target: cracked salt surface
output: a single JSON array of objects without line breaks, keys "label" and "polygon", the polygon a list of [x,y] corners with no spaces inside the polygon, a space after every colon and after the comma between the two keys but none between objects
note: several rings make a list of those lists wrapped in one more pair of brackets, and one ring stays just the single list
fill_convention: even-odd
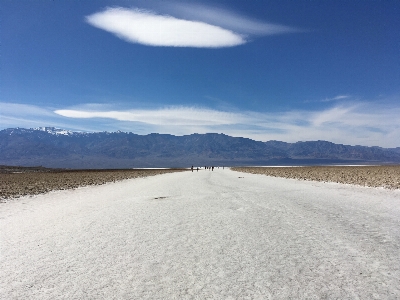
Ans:
[{"label": "cracked salt surface", "polygon": [[1,255],[0,299],[266,299],[333,299],[400,299],[400,192],[373,188],[357,187],[332,183],[306,182],[248,174],[239,179],[238,172],[223,170],[173,173],[101,185],[20,198],[0,205]]}]

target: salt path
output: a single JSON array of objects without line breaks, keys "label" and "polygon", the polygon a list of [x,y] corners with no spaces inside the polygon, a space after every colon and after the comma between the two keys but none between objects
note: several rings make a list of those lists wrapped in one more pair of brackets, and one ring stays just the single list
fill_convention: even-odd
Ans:
[{"label": "salt path", "polygon": [[308,182],[236,172],[220,168],[213,171],[185,172],[168,174],[64,191],[55,191],[47,194],[16,199],[0,204],[1,248],[0,299],[280,299],[400,299],[400,192],[388,190],[329,183]]}]

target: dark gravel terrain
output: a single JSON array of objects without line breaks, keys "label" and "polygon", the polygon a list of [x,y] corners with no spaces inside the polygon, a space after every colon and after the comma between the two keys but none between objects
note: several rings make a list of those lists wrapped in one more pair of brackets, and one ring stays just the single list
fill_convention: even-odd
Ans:
[{"label": "dark gravel terrain", "polygon": [[382,187],[390,189],[400,189],[400,166],[335,166],[291,167],[249,167],[231,168],[235,171],[244,172],[255,174],[263,174],[268,176],[288,178],[304,180],[330,182],[334,182],[346,184],[352,184],[371,187]]},{"label": "dark gravel terrain", "polygon": [[0,202],[4,202],[5,199],[14,198],[27,195],[32,195],[44,193],[54,190],[59,190],[72,189],[89,185],[100,185],[109,182],[113,182],[121,180],[150,176],[167,173],[174,172],[184,171],[184,169],[136,169],[114,170],[77,170],[51,169],[40,167],[18,167],[0,166]]}]

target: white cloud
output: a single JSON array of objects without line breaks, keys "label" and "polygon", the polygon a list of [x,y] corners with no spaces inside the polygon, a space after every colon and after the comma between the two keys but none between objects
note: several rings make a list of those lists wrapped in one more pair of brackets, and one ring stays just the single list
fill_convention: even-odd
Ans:
[{"label": "white cloud", "polygon": [[331,98],[326,98],[320,101],[322,102],[326,102],[337,101],[347,99],[351,98],[350,97],[349,95],[338,95],[338,96]]},{"label": "white cloud", "polygon": [[225,112],[207,109],[186,107],[175,107],[171,108],[152,110],[139,110],[117,111],[95,111],[73,110],[57,110],[54,112],[65,117],[76,118],[108,118],[120,121],[142,122],[153,125],[186,126],[210,126],[235,124],[241,121],[245,121],[242,115],[235,113]]},{"label": "white cloud", "polygon": [[188,19],[200,21],[210,24],[216,25],[242,34],[261,35],[270,35],[299,32],[304,32],[304,30],[288,26],[268,23],[244,16],[228,10],[216,7],[212,7],[199,4],[189,3],[167,3],[160,6],[166,11],[173,11],[175,15]]},{"label": "white cloud", "polygon": [[352,107],[345,107],[337,106],[339,107],[334,107],[328,110],[326,110],[314,115],[310,121],[311,121],[314,126],[318,127],[325,124],[340,123],[341,123],[345,122],[348,118],[349,114],[352,110]]},{"label": "white cloud", "polygon": [[[40,107],[36,105],[14,103],[8,102],[0,102],[0,129],[17,127],[26,128],[49,127],[55,127],[78,131],[102,131],[105,126],[107,126],[104,122],[100,124],[93,121],[89,123],[81,122],[78,123],[73,120],[66,118],[61,118],[60,115],[54,112],[54,108],[48,107]],[[108,126],[108,130],[113,129],[117,130],[121,127],[119,123],[119,127]]]},{"label": "white cloud", "polygon": [[400,108],[392,107],[393,108],[381,107],[376,104],[365,104],[359,103],[346,106],[334,106],[328,109],[317,111],[291,111],[271,113],[248,112],[231,112],[191,107],[174,107],[162,109],[150,110],[103,111],[83,110],[58,110],[54,112],[68,118],[105,118],[127,122],[139,122],[142,127],[148,127],[151,132],[168,133],[178,135],[197,133],[217,132],[235,136],[241,136],[263,141],[272,140],[272,139],[290,142],[313,140],[326,140],[343,144],[391,147],[400,147],[400,119],[396,116],[400,115]]},{"label": "white cloud", "polygon": [[339,95],[331,99],[334,100],[339,100],[346,99],[350,97],[349,95]]},{"label": "white cloud", "polygon": [[332,102],[337,101],[337,102],[345,100],[345,99],[349,100],[353,97],[349,95],[340,95],[333,97],[329,98],[314,100],[308,100],[304,101],[304,103],[308,103],[323,102]]},{"label": "white cloud", "polygon": [[180,19],[166,15],[158,15],[152,12],[137,9],[117,8],[107,8],[106,10],[87,16],[86,21],[93,26],[108,31],[129,42],[153,46],[192,47],[201,47],[210,48],[229,47],[239,45],[246,42],[243,36],[232,31],[218,26],[208,24],[203,22]]},{"label": "white cloud", "polygon": [[46,117],[50,116],[54,116],[54,112],[51,110],[43,108],[33,105],[4,102],[0,102],[1,105],[0,116],[4,116],[3,117],[16,114],[17,113],[19,117],[30,116]]},{"label": "white cloud", "polygon": [[0,128],[15,127],[31,127],[52,126],[71,130],[84,131],[114,131],[118,130],[129,131],[139,134],[147,134],[153,132],[181,135],[196,133],[208,133],[213,132],[250,138],[261,141],[276,140],[289,142],[323,140],[344,144],[389,147],[400,147],[400,108],[395,103],[374,102],[334,105],[327,109],[311,111],[301,110],[293,110],[278,112],[260,112],[248,111],[234,112],[195,107],[174,107],[151,109],[111,110],[109,105],[83,105],[79,107],[57,110],[30,105],[1,102],[0,107]]}]

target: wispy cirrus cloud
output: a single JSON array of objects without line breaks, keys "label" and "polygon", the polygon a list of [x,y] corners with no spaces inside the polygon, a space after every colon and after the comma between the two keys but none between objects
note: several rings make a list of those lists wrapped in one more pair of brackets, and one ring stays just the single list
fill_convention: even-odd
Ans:
[{"label": "wispy cirrus cloud", "polygon": [[[108,124],[104,122],[96,122],[96,120],[92,120],[88,122],[81,121],[76,123],[73,119],[63,118],[58,114],[54,112],[55,107],[41,107],[37,105],[15,103],[9,102],[0,102],[0,129],[19,127],[26,128],[49,127],[55,127],[78,131],[97,131],[109,130],[117,130],[122,126],[118,123],[118,127],[113,127],[113,124]],[[91,105],[88,107],[95,107],[99,108],[100,105]],[[101,106],[103,109],[109,105],[101,105]]]},{"label": "wispy cirrus cloud", "polygon": [[378,101],[374,102],[355,102],[336,105],[323,109],[315,110],[292,110],[276,112],[235,111],[196,107],[171,107],[151,109],[110,109],[110,105],[93,104],[81,105],[77,107],[62,109],[46,108],[30,105],[0,102],[0,128],[15,127],[31,127],[52,126],[71,130],[84,131],[114,131],[118,130],[129,131],[140,134],[146,134],[154,132],[181,135],[196,133],[208,133],[213,132],[227,134],[233,136],[250,138],[261,141],[276,140],[291,142],[317,140],[325,140],[344,144],[389,147],[400,147],[400,108],[393,104]]},{"label": "wispy cirrus cloud", "polygon": [[245,16],[229,10],[213,6],[213,7],[195,3],[168,2],[166,3],[161,3],[160,8],[167,12],[173,12],[176,16],[191,20],[195,20],[218,26],[246,35],[271,35],[300,32],[306,32],[302,29],[278,24],[269,23]]},{"label": "wispy cirrus cloud", "polygon": [[179,135],[183,134],[217,132],[228,134],[234,136],[241,136],[263,141],[274,139],[290,142],[313,140],[325,140],[353,145],[357,144],[361,145],[395,147],[400,146],[400,121],[397,116],[400,115],[400,108],[392,107],[382,107],[375,103],[353,103],[349,105],[341,105],[333,106],[327,109],[312,111],[298,110],[270,113],[263,113],[251,111],[239,112],[234,112],[192,107],[173,107],[158,109],[141,110],[105,111],[78,109],[55,110],[55,113],[67,118],[82,119],[105,118],[123,122],[138,122],[144,127],[148,126],[154,132],[167,133]]},{"label": "wispy cirrus cloud", "polygon": [[350,97],[349,95],[339,95],[330,99],[335,100],[339,100],[346,99]]},{"label": "wispy cirrus cloud", "polygon": [[304,103],[308,103],[323,102],[329,102],[338,101],[351,100],[352,96],[350,95],[338,95],[338,96],[321,99],[315,100],[308,100],[304,101]]},{"label": "wispy cirrus cloud", "polygon": [[4,117],[11,115],[13,115],[17,113],[19,117],[30,116],[44,117],[55,116],[54,112],[48,109],[39,107],[39,106],[27,104],[23,104],[6,102],[0,102],[1,106],[0,115]]},{"label": "wispy cirrus cloud", "polygon": [[246,42],[243,36],[232,31],[213,25],[208,24],[203,22],[180,19],[166,15],[158,15],[153,12],[138,9],[116,8],[107,8],[106,10],[87,16],[86,21],[91,25],[110,32],[123,39],[129,42],[142,44],[150,46],[192,47],[216,48],[236,46]]},{"label": "wispy cirrus cloud", "polygon": [[287,26],[268,23],[252,19],[224,9],[189,3],[171,3],[165,4],[161,3],[157,6],[164,14],[159,14],[151,10],[145,10],[137,8],[109,7],[102,11],[86,16],[86,22],[93,26],[111,33],[129,42],[152,46],[186,47],[209,48],[231,47],[246,43],[249,36],[254,35],[270,35],[298,32],[303,30]]},{"label": "wispy cirrus cloud", "polygon": [[350,95],[340,95],[330,98],[326,98],[320,101],[323,102],[339,101],[346,99],[349,99],[350,97]]}]

